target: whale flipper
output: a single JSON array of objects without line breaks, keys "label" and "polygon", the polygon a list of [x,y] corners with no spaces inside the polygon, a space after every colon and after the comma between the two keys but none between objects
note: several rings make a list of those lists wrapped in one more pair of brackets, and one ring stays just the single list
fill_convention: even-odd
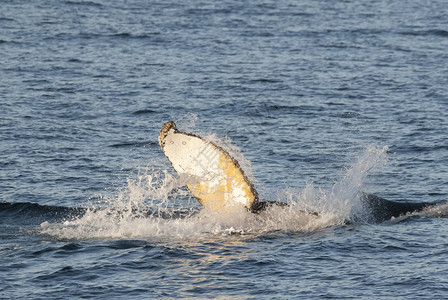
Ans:
[{"label": "whale flipper", "polygon": [[186,133],[178,131],[174,122],[170,121],[163,125],[159,136],[159,143],[163,151],[178,174],[187,177],[187,187],[193,195],[203,206],[216,211],[220,211],[235,206],[243,206],[250,210],[254,206],[258,204],[258,195],[253,185],[246,176],[236,160],[226,151],[213,143],[193,134]]}]

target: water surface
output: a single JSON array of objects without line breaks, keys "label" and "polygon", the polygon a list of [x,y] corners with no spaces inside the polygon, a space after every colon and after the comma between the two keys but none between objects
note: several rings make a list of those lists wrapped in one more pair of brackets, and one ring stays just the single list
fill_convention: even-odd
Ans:
[{"label": "water surface", "polygon": [[[448,200],[448,53],[448,4],[444,1],[265,1],[112,1],[41,1],[4,1],[0,3],[0,263],[0,298],[203,298],[262,299],[323,298],[388,299],[392,297],[431,299],[446,297],[448,290],[446,257],[448,224],[443,216],[446,208],[403,217],[375,225],[357,216],[357,191],[366,191],[394,201],[435,202]],[[222,217],[201,210],[185,189],[156,142],[161,125],[172,119],[181,130],[202,135],[230,149],[254,183],[262,199],[287,201],[292,207],[256,216],[244,212]],[[301,211],[319,211],[321,219],[309,219]]]}]

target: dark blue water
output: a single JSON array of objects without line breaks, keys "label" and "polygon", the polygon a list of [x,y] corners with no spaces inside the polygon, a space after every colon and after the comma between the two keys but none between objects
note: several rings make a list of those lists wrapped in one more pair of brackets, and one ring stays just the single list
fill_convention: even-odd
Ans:
[{"label": "dark blue water", "polygon": [[[358,191],[369,192],[394,201],[431,202],[448,201],[448,3],[444,1],[183,1],[0,1],[0,298],[54,299],[67,298],[185,298],[266,299],[319,298],[370,299],[411,298],[440,299],[448,296],[448,227],[446,206],[372,225],[367,215],[357,215]],[[156,142],[163,122],[174,120],[182,131],[198,133],[227,148],[240,162],[263,199],[290,202],[289,209],[274,209],[256,217],[246,212],[224,217],[203,212],[185,189]],[[320,212],[318,220],[303,215],[302,210]]]}]

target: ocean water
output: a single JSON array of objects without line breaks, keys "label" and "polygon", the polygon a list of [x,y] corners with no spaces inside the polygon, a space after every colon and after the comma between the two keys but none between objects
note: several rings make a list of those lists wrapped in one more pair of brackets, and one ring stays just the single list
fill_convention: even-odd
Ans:
[{"label": "ocean water", "polygon": [[[95,298],[120,299],[185,298],[212,299],[448,299],[448,210],[446,205],[373,224],[366,213],[359,210],[359,193],[366,192],[394,201],[439,203],[448,200],[448,9],[447,1],[318,1],[102,1],[0,1],[0,299],[59,299]],[[162,124],[174,120],[181,131],[196,133],[224,147],[238,160],[263,199],[290,203],[287,208],[275,207],[257,216],[243,210],[222,216],[201,209],[196,200],[192,198],[159,147],[157,139]]]}]

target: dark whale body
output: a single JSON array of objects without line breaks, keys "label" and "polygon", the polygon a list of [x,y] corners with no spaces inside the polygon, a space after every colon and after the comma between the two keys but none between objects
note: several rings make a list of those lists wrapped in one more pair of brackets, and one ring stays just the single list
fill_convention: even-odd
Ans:
[{"label": "dark whale body", "polygon": [[363,194],[361,199],[363,208],[368,215],[367,219],[370,222],[377,223],[382,222],[410,213],[419,212],[425,209],[433,206],[438,205],[438,203],[418,202],[400,202],[387,200],[378,196],[370,194]]},{"label": "dark whale body", "polygon": [[[354,221],[360,220],[367,221],[370,223],[378,223],[382,222],[411,213],[418,212],[430,207],[438,205],[440,203],[416,202],[400,202],[387,200],[378,196],[364,193],[361,198],[363,216],[358,218],[356,216]],[[279,206],[283,207],[288,205],[287,203],[271,201],[260,201],[262,202],[257,202],[251,207],[250,211],[254,213],[259,213],[272,206]]]}]

